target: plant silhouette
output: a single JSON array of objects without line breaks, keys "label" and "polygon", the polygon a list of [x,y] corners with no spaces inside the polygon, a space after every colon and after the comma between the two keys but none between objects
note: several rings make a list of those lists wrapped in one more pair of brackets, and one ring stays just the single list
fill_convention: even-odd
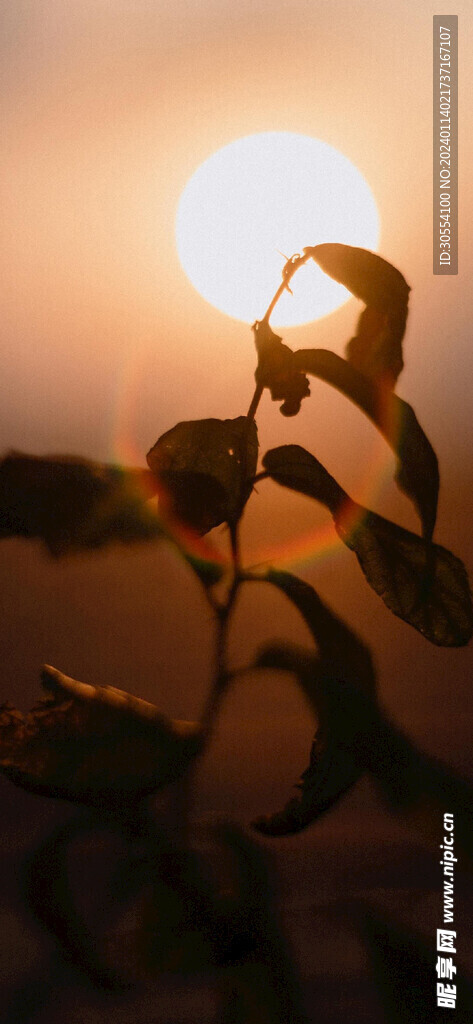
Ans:
[{"label": "plant silhouette", "polygon": [[[48,694],[26,716],[7,703],[0,710],[0,768],[14,783],[29,790],[87,805],[91,817],[51,838],[37,853],[28,870],[26,888],[35,913],[56,935],[65,952],[96,984],[111,985],[133,980],[143,970],[201,970],[203,964],[234,971],[222,986],[224,1021],[302,1022],[292,970],[270,900],[264,857],[243,833],[226,826],[217,833],[221,858],[227,865],[225,882],[214,868],[205,875],[205,857],[197,858],[184,828],[174,838],[146,814],[145,799],[160,790],[181,793],[180,809],[185,820],[194,768],[209,745],[223,698],[245,670],[290,672],[313,708],[318,727],[298,794],[279,811],[252,823],[258,832],[281,837],[312,825],[365,773],[372,775],[389,805],[425,827],[425,808],[442,807],[455,811],[458,840],[472,857],[472,788],[442,764],[419,752],[387,717],[377,701],[375,675],[369,649],[322,601],[312,586],[286,571],[243,565],[239,537],[240,522],[256,481],[271,480],[327,506],[342,542],[355,554],[367,582],[391,611],[435,645],[454,648],[467,644],[473,632],[473,613],[466,571],[457,556],[433,542],[439,483],[437,458],[410,405],[393,392],[403,366],[402,341],[407,321],[409,288],[401,273],[376,254],[352,246],[330,243],[305,248],[286,262],[281,282],[263,318],[252,326],[258,359],[255,392],[246,416],[180,422],[160,437],[147,454],[148,470],[108,466],[69,456],[47,458],[11,452],[0,463],[0,537],[39,538],[54,558],[115,542],[174,543],[197,578],[214,617],[215,671],[200,722],[177,722],[125,691],[82,683],[47,665],[41,678]],[[416,534],[356,504],[311,452],[290,443],[265,452],[258,472],[257,409],[266,388],[284,416],[293,418],[310,394],[309,376],[314,376],[340,391],[369,417],[391,446],[397,458],[396,482],[412,501],[420,518],[421,532]],[[103,951],[78,904],[66,858],[74,836],[95,828],[100,819],[123,843],[113,890],[117,906],[148,884],[141,939],[129,978]],[[269,326],[273,310],[298,268],[311,259],[366,304],[344,358],[322,349],[292,351]],[[277,588],[297,610],[310,630],[314,647],[304,649],[279,639],[260,651],[252,664],[229,670],[226,639],[239,590],[257,581]],[[229,555],[200,557],[186,540],[222,524],[229,528]]]}]

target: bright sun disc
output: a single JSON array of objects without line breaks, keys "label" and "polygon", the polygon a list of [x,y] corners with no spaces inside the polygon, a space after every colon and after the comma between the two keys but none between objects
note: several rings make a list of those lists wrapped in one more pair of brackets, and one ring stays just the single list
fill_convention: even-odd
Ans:
[{"label": "bright sun disc", "polygon": [[[176,220],[176,241],[181,264],[192,284],[205,299],[219,310],[237,319],[250,323],[263,316],[280,279],[285,255],[289,257],[308,246],[334,241],[376,250],[379,236],[379,219],[373,196],[365,180],[355,166],[337,150],[318,139],[289,132],[266,132],[241,138],[219,150],[200,165],[186,185],[179,203]],[[292,282],[293,296],[286,292],[277,305],[271,321],[277,326],[290,326],[305,323],[326,315],[344,303],[350,296],[345,288],[328,277],[312,261],[298,271]]]}]

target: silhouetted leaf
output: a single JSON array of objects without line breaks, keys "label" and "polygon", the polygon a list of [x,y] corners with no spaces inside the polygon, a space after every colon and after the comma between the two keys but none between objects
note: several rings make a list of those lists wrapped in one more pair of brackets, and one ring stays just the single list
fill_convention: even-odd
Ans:
[{"label": "silhouetted leaf", "polygon": [[432,547],[433,561],[428,547],[420,537],[372,512],[350,503],[343,514],[335,519],[336,530],[345,544],[355,552],[368,582],[392,612],[413,626],[430,641],[440,646],[463,646],[470,640],[473,630],[473,613],[468,577],[463,563],[447,549],[437,544]]},{"label": "silhouetted leaf", "polygon": [[268,475],[278,483],[315,499],[326,505],[334,516],[346,498],[346,494],[337,482],[319,461],[305,449],[298,445],[284,445],[267,451],[262,460],[263,466]]},{"label": "silhouetted leaf", "polygon": [[316,656],[293,644],[270,644],[260,651],[255,663],[257,667],[284,670],[294,674],[318,719],[318,727],[312,747],[310,765],[302,777],[300,796],[290,800],[281,812],[260,818],[252,824],[260,831],[269,835],[284,835],[296,832],[306,827],[336,802],[367,768],[372,733],[378,728],[378,710],[375,697],[375,677],[370,652],[358,637],[324,603],[310,584],[287,572],[269,570],[261,574],[246,574],[245,579],[269,582],[283,592],[299,611],[313,636],[318,652]]},{"label": "silhouetted leaf", "polygon": [[354,503],[325,469],[310,453],[295,444],[272,449],[264,456],[263,465],[270,476],[281,484],[322,502],[330,508],[338,534],[344,543],[353,550],[370,585],[381,597],[391,611],[414,627],[431,642],[441,646],[462,646],[468,642],[473,632],[473,612],[467,574],[461,561],[440,545],[430,545],[413,533]]},{"label": "silhouetted leaf", "polygon": [[18,785],[31,791],[97,806],[120,806],[148,795],[181,776],[203,744],[198,724],[169,719],[154,706],[121,690],[85,684],[70,678],[50,666],[45,666],[42,676],[43,685],[53,696],[40,701],[26,716],[7,704],[0,709],[0,770]]},{"label": "silhouetted leaf", "polygon": [[284,594],[298,610],[305,622],[314,640],[318,653],[320,666],[331,676],[341,676],[359,686],[362,691],[375,693],[375,676],[370,651],[357,635],[325,604],[312,586],[306,581],[286,571],[270,568],[261,572],[249,571],[244,574],[244,579],[250,582],[267,582],[274,586]]},{"label": "silhouetted leaf", "polygon": [[410,405],[391,392],[381,388],[352,365],[331,351],[321,350],[300,350],[294,353],[296,365],[305,372],[314,375],[335,387],[360,407],[379,429],[398,457],[399,463],[395,478],[399,486],[414,502],[420,514],[426,539],[431,540],[436,518],[439,483],[439,475],[437,458]]},{"label": "silhouetted leaf", "polygon": [[347,662],[345,679],[339,676],[340,655],[331,675],[329,667],[295,645],[275,644],[262,649],[255,666],[293,672],[317,713],[319,724],[312,746],[309,765],[298,784],[300,795],[291,799],[280,812],[259,818],[253,824],[256,829],[267,835],[282,836],[300,831],[314,822],[325,812],[365,773],[371,774],[391,810],[430,838],[438,836],[438,824],[446,810],[454,815],[456,844],[465,854],[473,860],[473,786],[437,759],[424,754],[394,725],[386,718],[377,703],[375,694],[361,677],[358,685],[353,672],[353,663]]},{"label": "silhouetted leaf", "polygon": [[342,284],[367,305],[382,312],[389,312],[395,308],[402,308],[407,304],[410,290],[402,274],[388,262],[377,254],[363,248],[337,243],[325,243],[312,247],[305,247],[303,251],[314,259],[323,271]]},{"label": "silhouetted leaf", "polygon": [[304,373],[296,366],[293,351],[282,343],[282,339],[273,332],[268,322],[264,320],[254,322],[253,329],[258,357],[258,365],[255,375],[256,382],[263,387],[269,388],[272,400],[284,402],[280,409],[281,413],[286,416],[295,416],[299,411],[302,399],[310,394],[309,383]]},{"label": "silhouetted leaf", "polygon": [[[372,680],[369,676],[352,682],[350,678],[356,677],[356,669],[347,654],[345,677],[340,674],[343,670],[343,650],[339,649],[336,662],[331,666],[329,662],[312,657],[295,645],[271,645],[261,651],[256,666],[289,671],[294,674],[316,712],[319,723],[312,745],[309,766],[303,774],[299,785],[300,795],[289,800],[281,812],[259,818],[252,824],[257,830],[267,835],[280,836],[295,833],[307,827],[330,808],[356,781],[368,768],[370,744],[378,723],[377,705],[370,693]],[[360,653],[363,659],[367,657],[360,643]],[[343,633],[349,633],[348,628],[344,627]]]},{"label": "silhouetted leaf", "polygon": [[356,634],[325,605],[310,584],[289,573],[270,569],[260,573],[248,571],[244,578],[249,581],[269,582],[283,592],[295,606],[308,626],[317,648],[317,656],[297,645],[286,643],[267,644],[257,655],[255,667],[291,672],[295,676],[318,719],[318,726],[311,750],[310,765],[301,778],[299,797],[290,800],[281,812],[258,819],[254,826],[264,834],[285,835],[307,827],[339,799],[362,774],[370,772],[392,811],[406,815],[410,823],[429,835],[437,834],[439,818],[445,810],[454,814],[457,841],[467,855],[473,859],[473,786],[437,759],[424,754],[384,714],[377,701],[375,676],[370,652]]},{"label": "silhouetted leaf", "polygon": [[389,389],[393,389],[404,365],[403,361],[402,342],[406,328],[407,308],[389,313],[383,313],[368,306],[360,315],[357,326],[357,333],[347,344],[345,349],[348,360],[357,369]]},{"label": "silhouetted leaf", "polygon": [[111,541],[131,542],[153,538],[162,533],[155,513],[145,504],[157,488],[152,474],[146,470],[127,470],[117,466],[108,466],[80,458],[67,456],[47,457],[26,456],[20,453],[11,453],[0,462],[0,537],[19,536],[42,539],[52,555],[58,556],[74,551],[99,547]]},{"label": "silhouetted leaf", "polygon": [[[344,643],[344,633],[350,639],[345,661],[343,645],[336,651],[333,665],[292,644],[271,644],[262,649],[255,662],[256,667],[287,671],[295,675],[317,715],[318,727],[312,746],[309,765],[298,784],[300,795],[291,799],[280,812],[259,818],[253,825],[264,834],[279,836],[296,833],[314,822],[326,811],[366,772],[372,775],[390,809],[423,834],[435,839],[438,835],[438,824],[446,810],[454,815],[456,845],[463,853],[473,860],[473,785],[457,775],[449,766],[417,749],[407,736],[386,718],[377,702],[369,653],[345,625],[339,635],[340,646]],[[338,631],[335,619],[332,635],[334,642]]]},{"label": "silhouetted leaf", "polygon": [[224,522],[236,521],[252,489],[252,479],[255,473],[258,453],[257,431],[255,423],[242,416],[235,419],[222,420],[214,419],[181,422],[161,436],[147,455],[148,464],[160,487],[161,502],[167,507],[169,512],[201,534]]},{"label": "silhouetted leaf", "polygon": [[393,387],[403,367],[401,342],[405,332],[408,300],[410,289],[401,273],[389,263],[376,254],[365,249],[336,243],[328,243],[304,248],[304,253],[311,256],[325,272],[345,286],[368,307],[360,316],[357,336],[348,343],[347,354],[350,362],[366,375]]}]

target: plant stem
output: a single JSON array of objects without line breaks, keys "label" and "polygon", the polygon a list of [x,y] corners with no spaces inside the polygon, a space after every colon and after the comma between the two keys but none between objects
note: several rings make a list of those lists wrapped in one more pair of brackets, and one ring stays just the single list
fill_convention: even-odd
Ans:
[{"label": "plant stem", "polygon": [[255,417],[256,412],[264,390],[263,385],[257,384],[250,406],[247,414],[247,418],[250,423]]},{"label": "plant stem", "polygon": [[236,525],[231,530],[233,569],[233,576],[227,596],[226,601],[220,605],[216,611],[216,630],[214,659],[215,663],[213,681],[204,710],[201,722],[207,744],[224,695],[231,678],[231,673],[227,670],[226,655],[227,635],[229,622],[235,603],[241,581],[239,570],[239,551],[237,529]]},{"label": "plant stem", "polygon": [[297,269],[308,261],[311,257],[310,252],[303,255],[296,254],[287,261],[282,272],[283,279],[268,307],[262,321],[268,323],[274,309],[277,303],[285,291],[289,290],[289,283]]},{"label": "plant stem", "polygon": [[[230,524],[230,533],[233,575],[225,601],[219,602],[207,591],[207,598],[215,615],[216,627],[213,682],[202,714],[201,723],[205,738],[204,750],[209,739],[224,695],[233,675],[227,668],[226,649],[229,620],[233,611],[242,577],[240,567],[239,537],[238,533],[239,519]],[[268,307],[262,322],[268,322],[271,315],[279,299],[285,290],[289,289],[289,283],[297,269],[310,258],[310,254],[297,254],[287,260],[282,273],[283,279]],[[257,383],[247,414],[248,428],[253,421],[264,390],[264,385]],[[241,487],[241,511],[246,500],[246,448],[242,457],[241,470],[242,474]],[[268,475],[262,472],[255,479],[263,479]]]}]

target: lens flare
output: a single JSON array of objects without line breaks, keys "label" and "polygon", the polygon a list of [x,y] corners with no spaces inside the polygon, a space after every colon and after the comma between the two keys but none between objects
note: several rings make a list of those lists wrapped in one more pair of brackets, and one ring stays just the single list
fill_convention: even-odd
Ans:
[{"label": "lens flare", "polygon": [[[244,553],[245,566],[261,566],[268,564],[288,569],[298,566],[310,566],[323,559],[334,558],[343,547],[330,518],[325,523],[281,543],[265,544],[249,542]],[[146,375],[146,355],[134,354],[123,368],[123,373],[119,384],[113,418],[111,443],[114,460],[128,467],[144,464],[144,454],[136,440],[137,424],[142,380]],[[359,505],[369,508],[374,508],[385,483],[392,474],[392,454],[381,436],[374,436],[370,451],[364,453],[362,472],[357,482],[356,495]],[[201,537],[184,524],[168,520],[167,524],[170,535],[194,558],[208,564],[222,565],[229,564],[229,557],[221,552],[213,542],[212,534]],[[389,392],[380,393],[381,406],[378,411],[381,423],[388,423],[391,436],[399,438],[400,424],[392,424],[393,408]],[[353,516],[351,507],[349,521],[344,522],[344,529],[355,530],[361,519]],[[261,504],[265,498],[261,489]]]}]

